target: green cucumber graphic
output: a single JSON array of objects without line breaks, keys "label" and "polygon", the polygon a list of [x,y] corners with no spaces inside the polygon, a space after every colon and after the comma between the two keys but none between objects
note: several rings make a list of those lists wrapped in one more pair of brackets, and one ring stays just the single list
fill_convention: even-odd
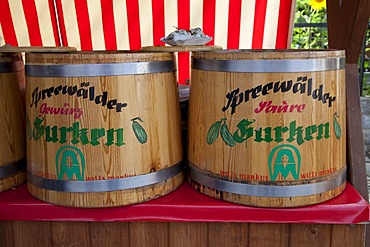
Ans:
[{"label": "green cucumber graphic", "polygon": [[226,119],[223,119],[223,124],[221,125],[220,134],[222,138],[227,145],[231,147],[235,146],[236,143],[226,124]]},{"label": "green cucumber graphic", "polygon": [[337,119],[338,116],[339,118],[339,116],[336,111],[333,116],[334,116],[334,129],[335,135],[338,140],[341,138],[341,128]]},{"label": "green cucumber graphic", "polygon": [[143,127],[140,124],[137,120],[138,120],[142,122],[144,121],[139,117],[138,117],[131,119],[132,123],[132,128],[136,137],[141,144],[142,144],[146,143],[147,139],[147,134]]},{"label": "green cucumber graphic", "polygon": [[209,129],[207,133],[206,140],[207,144],[209,144],[209,145],[216,141],[217,137],[218,139],[219,131],[220,131],[221,121],[222,121],[226,119],[221,119],[221,120],[214,123]]}]

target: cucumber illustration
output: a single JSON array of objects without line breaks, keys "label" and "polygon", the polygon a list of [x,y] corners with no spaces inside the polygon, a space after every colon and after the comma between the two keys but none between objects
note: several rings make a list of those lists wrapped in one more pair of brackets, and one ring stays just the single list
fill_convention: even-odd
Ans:
[{"label": "cucumber illustration", "polygon": [[139,117],[138,117],[131,119],[132,123],[132,128],[136,137],[141,144],[142,144],[146,143],[147,139],[147,134],[145,130],[140,124],[137,120],[138,120],[142,122],[144,121]]},{"label": "cucumber illustration", "polygon": [[231,147],[235,146],[236,143],[226,124],[226,119],[224,119],[223,124],[221,126],[220,130],[220,134],[222,138],[227,145]]},{"label": "cucumber illustration", "polygon": [[215,122],[209,129],[207,133],[206,140],[207,144],[209,144],[209,145],[215,142],[218,137],[220,129],[221,123],[221,121],[225,120],[226,119],[222,119],[219,121]]},{"label": "cucumber illustration", "polygon": [[339,116],[336,111],[333,116],[334,116],[334,129],[335,135],[338,140],[341,138],[341,128],[337,119],[338,116],[339,118]]}]

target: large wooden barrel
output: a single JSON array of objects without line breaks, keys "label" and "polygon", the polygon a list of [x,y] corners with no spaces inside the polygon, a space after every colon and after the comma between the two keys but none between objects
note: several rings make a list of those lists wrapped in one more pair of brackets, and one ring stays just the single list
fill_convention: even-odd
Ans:
[{"label": "large wooden barrel", "polygon": [[191,184],[203,193],[213,197],[242,204],[266,207],[290,207],[314,204],[333,198],[342,192],[346,183],[346,171],[345,58],[344,51],[326,50],[226,50],[214,52],[198,52],[192,54],[192,71],[189,113],[189,138],[188,157],[191,174]]},{"label": "large wooden barrel", "polygon": [[183,173],[181,168],[182,154],[180,113],[174,59],[170,53],[122,52],[77,52],[65,54],[61,53],[30,53],[26,54],[27,106],[27,132],[28,188],[32,195],[42,200],[59,205],[82,207],[107,207],[132,204],[149,200],[171,192],[183,182]]},{"label": "large wooden barrel", "polygon": [[7,190],[24,182],[26,178],[26,149],[24,125],[24,108],[22,104],[21,88],[24,84],[24,64],[21,53],[0,53],[0,128],[2,135],[2,140],[0,143],[0,191]]}]

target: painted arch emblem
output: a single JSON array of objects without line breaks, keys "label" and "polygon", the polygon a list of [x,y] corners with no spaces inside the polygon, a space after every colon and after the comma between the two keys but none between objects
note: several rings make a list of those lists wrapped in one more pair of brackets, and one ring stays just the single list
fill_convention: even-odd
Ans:
[{"label": "painted arch emblem", "polygon": [[268,158],[268,162],[270,177],[273,182],[278,178],[279,173],[283,179],[287,179],[290,173],[294,180],[299,180],[300,169],[301,167],[301,156],[299,150],[295,146],[288,144],[283,144],[274,148],[270,153]]},{"label": "painted arch emblem", "polygon": [[60,148],[57,152],[56,157],[56,166],[57,176],[59,180],[80,180],[78,181],[84,180],[85,160],[84,156],[81,151],[77,148],[72,146],[65,146]]}]

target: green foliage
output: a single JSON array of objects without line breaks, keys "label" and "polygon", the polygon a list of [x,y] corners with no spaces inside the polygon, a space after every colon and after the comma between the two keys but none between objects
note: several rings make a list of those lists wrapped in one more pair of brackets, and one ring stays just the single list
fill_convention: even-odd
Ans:
[{"label": "green foliage", "polygon": [[[313,10],[309,4],[310,0],[297,0],[295,18],[294,22],[296,27],[294,28],[293,33],[291,48],[296,49],[328,49],[328,36],[326,24],[327,23],[326,8],[323,8],[319,10]],[[365,52],[364,68],[370,69],[370,29],[368,29],[366,34],[367,36],[367,42]],[[363,82],[362,95],[370,96],[370,73],[364,73]],[[360,60],[359,65],[360,67]]]},{"label": "green foliage", "polygon": [[365,96],[370,96],[370,74],[364,74],[363,86],[362,91],[362,95]]},{"label": "green foliage", "polygon": [[[309,0],[297,0],[295,19],[294,23],[296,24],[307,25],[307,27],[295,27],[293,33],[292,43],[291,47],[297,49],[323,49],[328,48],[328,37],[326,25],[326,10],[327,9],[323,8],[317,11],[313,10],[309,4]],[[319,27],[318,28],[317,24],[322,26]]]},{"label": "green foliage", "polygon": [[[364,49],[365,54],[363,64],[364,62],[363,67],[365,69],[370,69],[370,28],[368,28],[366,32],[365,47],[365,51]],[[363,80],[362,95],[365,96],[370,96],[370,73],[368,72],[363,74]],[[359,66],[361,66],[361,59],[359,59]]]}]

